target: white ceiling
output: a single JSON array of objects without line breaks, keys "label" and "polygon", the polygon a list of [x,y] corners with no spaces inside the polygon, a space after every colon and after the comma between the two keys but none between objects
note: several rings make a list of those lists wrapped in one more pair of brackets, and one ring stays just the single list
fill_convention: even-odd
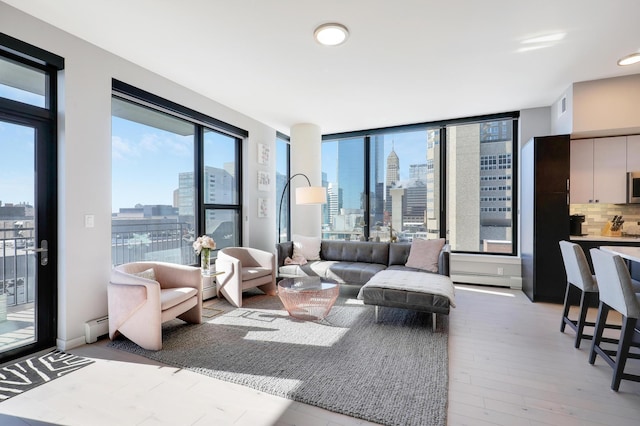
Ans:
[{"label": "white ceiling", "polygon": [[[640,73],[640,64],[620,68],[615,62],[621,57],[640,50],[640,1],[636,0],[394,0],[55,0],[3,0],[4,2],[288,134],[292,124],[308,122],[320,125],[323,134],[478,115],[551,105],[574,82]],[[315,27],[326,22],[340,22],[349,28],[351,34],[347,43],[333,48],[320,46],[312,38]],[[559,32],[567,33],[563,40],[553,43],[524,44],[523,40]]]}]

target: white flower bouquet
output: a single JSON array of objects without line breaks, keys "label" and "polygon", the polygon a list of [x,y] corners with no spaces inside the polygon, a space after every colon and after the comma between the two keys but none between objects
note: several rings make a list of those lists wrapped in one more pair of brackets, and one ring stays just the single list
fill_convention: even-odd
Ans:
[{"label": "white flower bouquet", "polygon": [[195,253],[199,255],[204,248],[206,251],[215,249],[216,245],[215,241],[208,235],[204,235],[199,237],[194,241],[193,246]]}]

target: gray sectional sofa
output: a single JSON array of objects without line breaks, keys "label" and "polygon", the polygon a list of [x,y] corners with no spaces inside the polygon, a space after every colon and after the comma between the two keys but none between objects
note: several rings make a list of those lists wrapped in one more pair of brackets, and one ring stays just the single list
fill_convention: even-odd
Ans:
[{"label": "gray sectional sofa", "polygon": [[[453,285],[449,277],[450,246],[446,243],[438,255],[438,274],[405,266],[411,247],[411,243],[355,242],[351,241],[321,240],[320,260],[310,261],[304,265],[285,265],[285,259],[293,257],[293,242],[287,242],[276,244],[279,277],[318,276],[335,280],[342,284],[361,286],[359,297],[368,305],[376,305],[376,322],[379,317],[378,308],[382,306],[408,309],[432,313],[434,331],[436,324],[436,314],[448,314],[453,298]],[[374,275],[386,270],[378,278],[384,276],[397,277],[400,285],[389,286],[375,283]],[[438,291],[450,285],[450,293]],[[416,272],[419,274],[406,274],[402,272]],[[433,288],[433,292],[428,289]]]},{"label": "gray sectional sofa", "polygon": [[[397,270],[419,271],[428,274],[427,272],[405,266],[411,247],[411,243],[362,242],[335,240],[321,240],[320,261],[311,261],[304,265],[284,265],[285,259],[293,256],[293,241],[276,244],[278,269],[279,277],[318,276],[335,280],[342,284],[362,286],[367,283],[376,273],[386,269]],[[450,248],[446,244],[440,253],[438,261],[438,274],[449,276],[449,262]]]}]

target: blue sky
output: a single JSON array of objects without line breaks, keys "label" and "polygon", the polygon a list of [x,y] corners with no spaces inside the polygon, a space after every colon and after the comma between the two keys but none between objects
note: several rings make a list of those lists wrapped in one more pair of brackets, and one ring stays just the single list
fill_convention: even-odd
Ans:
[{"label": "blue sky", "polygon": [[[10,123],[0,120],[0,202],[17,204],[23,202],[33,205],[34,201],[34,132],[31,128]],[[44,106],[44,97],[42,96],[0,84],[0,97],[6,98],[38,106]]]},{"label": "blue sky", "polygon": [[[409,176],[409,166],[413,164],[421,164],[426,162],[426,130],[402,133],[396,133],[383,135],[384,143],[384,153],[383,164],[386,169],[386,160],[393,147],[400,160],[400,174],[401,179],[407,179]],[[322,171],[327,173],[327,178],[329,182],[336,182],[336,161],[337,159],[336,144],[324,143],[322,150]],[[360,159],[354,159],[354,161],[363,161]]]},{"label": "blue sky", "polygon": [[16,204],[23,202],[33,205],[34,201],[34,130],[31,128],[0,121],[0,200],[3,204],[8,203]]},{"label": "blue sky", "polygon": [[[156,204],[173,205],[173,191],[179,187],[179,173],[194,171],[194,148],[193,135],[181,136],[167,131],[122,119],[114,116],[112,122],[112,211],[116,212],[122,207],[133,207],[137,204]],[[223,168],[225,162],[232,161],[235,155],[232,138],[213,132],[207,132],[205,136],[205,166]]]}]

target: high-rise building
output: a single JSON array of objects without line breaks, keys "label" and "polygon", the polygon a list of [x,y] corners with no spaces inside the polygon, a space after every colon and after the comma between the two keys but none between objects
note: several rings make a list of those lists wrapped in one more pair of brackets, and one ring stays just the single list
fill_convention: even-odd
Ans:
[{"label": "high-rise building", "polygon": [[371,165],[370,186],[369,190],[370,194],[370,218],[369,222],[370,226],[376,226],[376,224],[382,224],[384,219],[384,206],[385,186],[384,173],[385,175],[384,162],[384,136],[379,135],[371,137],[371,148],[370,157]]},{"label": "high-rise building", "polygon": [[394,150],[393,141],[391,151],[387,157],[386,162],[385,196],[385,212],[390,215],[392,208],[392,202],[390,194],[390,190],[394,185],[400,178],[400,161],[397,155]]},{"label": "high-rise building", "polygon": [[363,178],[364,164],[358,165],[357,161],[361,162],[364,157],[364,147],[361,139],[341,140],[338,146],[337,173],[337,179],[340,191],[339,205],[339,209],[357,210],[364,211],[363,198]]}]

